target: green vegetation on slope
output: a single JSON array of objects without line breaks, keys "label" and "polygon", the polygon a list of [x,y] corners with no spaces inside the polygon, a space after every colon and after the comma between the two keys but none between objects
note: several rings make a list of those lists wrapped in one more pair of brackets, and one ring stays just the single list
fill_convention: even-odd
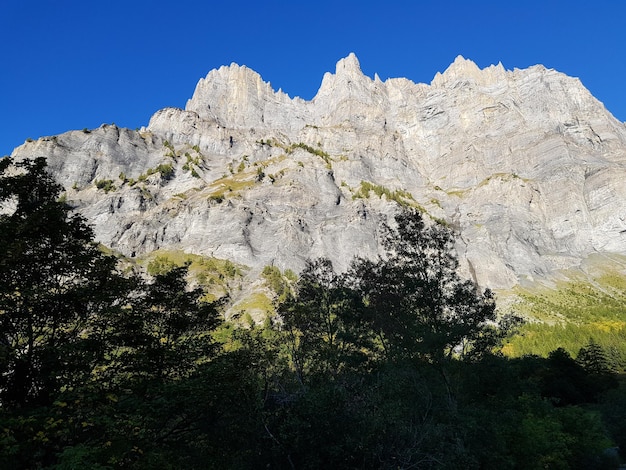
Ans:
[{"label": "green vegetation on slope", "polygon": [[300,142],[288,145],[284,144],[280,142],[276,139],[268,139],[266,140],[260,140],[256,143],[266,146],[282,148],[287,154],[291,154],[297,149],[301,149],[311,154],[319,157],[323,159],[325,163],[327,169],[332,169],[332,164],[333,160],[331,156],[326,152],[320,148],[315,148],[307,144]]},{"label": "green vegetation on slope", "polygon": [[591,338],[609,352],[614,366],[622,371],[626,368],[626,276],[610,265],[606,266],[593,282],[578,277],[561,281],[553,288],[518,289],[521,301],[515,306],[516,311],[532,320],[521,327],[518,335],[510,339],[504,347],[504,351],[508,356],[517,357],[527,354],[537,354],[545,357],[551,351],[561,346],[574,356]]},{"label": "green vegetation on slope", "polygon": [[188,270],[189,281],[203,287],[207,293],[207,300],[214,300],[229,294],[230,289],[229,284],[240,279],[243,275],[244,268],[226,260],[187,253],[179,251],[156,250],[138,261],[146,266],[148,274],[155,276],[165,274],[175,268],[186,266]]},{"label": "green vegetation on slope", "polygon": [[402,190],[391,190],[383,186],[366,181],[361,181],[360,186],[353,195],[353,199],[364,198],[366,199],[370,197],[370,193],[372,192],[381,199],[383,196],[389,201],[393,201],[403,207],[414,207],[418,209],[422,212],[426,212],[415,200],[409,192]]}]

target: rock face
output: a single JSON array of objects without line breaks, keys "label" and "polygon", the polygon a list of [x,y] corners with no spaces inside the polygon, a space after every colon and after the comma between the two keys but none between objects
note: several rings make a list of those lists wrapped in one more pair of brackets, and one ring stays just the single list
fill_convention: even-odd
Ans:
[{"label": "rock face", "polygon": [[199,82],[185,110],[166,108],[153,115],[147,128],[135,131],[105,125],[91,131],[75,131],[25,144],[12,153],[15,158],[47,157],[51,171],[67,189],[68,200],[93,223],[98,241],[131,256],[157,249],[176,249],[228,259],[258,269],[268,264],[299,270],[307,258],[330,257],[338,269],[346,269],[354,255],[373,257],[380,252],[380,221],[390,217],[401,203],[420,207],[433,218],[447,222],[459,233],[458,250],[463,270],[485,287],[508,288],[526,280],[552,276],[557,269],[576,267],[592,253],[626,253],[626,126],[618,121],[575,79],[541,66],[507,72],[500,64],[483,69],[459,56],[444,73],[437,73],[431,84],[417,84],[402,78],[383,81],[364,76],[354,54],[339,61],[334,74],[326,73],[316,96],[310,102],[275,91],[255,71],[234,64],[212,71]]}]

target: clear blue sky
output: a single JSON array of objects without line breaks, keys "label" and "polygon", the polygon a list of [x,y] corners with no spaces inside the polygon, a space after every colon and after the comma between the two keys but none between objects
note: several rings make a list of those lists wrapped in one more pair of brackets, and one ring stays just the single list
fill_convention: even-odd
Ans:
[{"label": "clear blue sky", "polygon": [[352,51],[358,56],[364,73],[371,77],[406,77],[414,81],[429,83],[437,71],[444,71],[459,53],[482,67],[501,61],[506,69],[523,68],[539,63],[578,78],[619,120],[626,121],[626,0],[526,0],[352,1],[330,0],[300,1],[230,1],[154,0],[56,1],[4,0],[0,2],[0,157],[27,139],[112,123],[133,129],[147,124],[152,113],[166,106],[183,107],[198,81],[212,69],[235,62],[255,70],[276,89],[281,88],[291,96],[312,99],[326,71],[334,72],[335,63]]}]

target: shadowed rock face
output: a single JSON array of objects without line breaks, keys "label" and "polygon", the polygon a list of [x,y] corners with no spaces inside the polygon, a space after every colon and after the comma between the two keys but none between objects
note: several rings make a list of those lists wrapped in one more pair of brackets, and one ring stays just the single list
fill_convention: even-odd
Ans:
[{"label": "shadowed rock face", "polygon": [[[180,250],[230,259],[257,269],[269,264],[299,270],[307,257],[329,256],[338,269],[346,269],[354,255],[372,257],[380,252],[380,222],[394,213],[398,202],[422,207],[431,217],[444,220],[459,232],[458,250],[464,271],[486,287],[507,288],[527,279],[548,277],[557,269],[575,267],[593,253],[626,253],[626,126],[615,119],[576,79],[540,66],[507,72],[500,64],[483,69],[459,56],[443,74],[438,73],[429,86],[400,78],[383,81],[363,76],[357,58],[352,54],[337,63],[335,74],[326,73],[316,97],[309,102],[277,92],[254,71],[235,64],[212,71],[199,82],[185,110],[167,108],[155,113],[147,127],[137,132],[108,125],[87,132],[75,131],[29,143],[15,149],[14,158],[47,156],[52,173],[67,188],[69,200],[88,218],[101,242],[130,256],[159,248]],[[96,181],[111,180],[116,190],[96,189]]]}]

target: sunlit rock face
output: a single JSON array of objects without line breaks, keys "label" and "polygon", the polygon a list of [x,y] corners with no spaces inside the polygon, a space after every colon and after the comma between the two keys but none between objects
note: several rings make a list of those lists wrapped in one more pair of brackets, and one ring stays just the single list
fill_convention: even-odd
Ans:
[{"label": "sunlit rock face", "polygon": [[[391,220],[399,202],[421,208],[430,218],[446,222],[458,232],[457,248],[463,272],[484,287],[508,288],[526,280],[553,276],[558,269],[576,267],[592,253],[626,253],[626,126],[618,121],[575,79],[541,66],[507,72],[501,64],[480,70],[474,63],[459,56],[444,73],[437,73],[430,85],[399,78],[383,81],[363,75],[357,58],[352,54],[337,63],[335,74],[325,73],[318,93],[310,102],[275,91],[254,71],[235,64],[212,71],[199,82],[185,110],[168,108],[155,113],[147,127],[136,131],[106,125],[88,132],[75,131],[25,144],[13,152],[14,158],[47,157],[52,173],[66,187],[68,199],[93,225],[99,241],[131,257],[157,249],[176,249],[228,259],[258,269],[269,264],[299,270],[307,258],[329,257],[338,269],[346,269],[354,256],[375,257],[381,253],[381,221]],[[105,192],[107,179],[116,188]]]}]

